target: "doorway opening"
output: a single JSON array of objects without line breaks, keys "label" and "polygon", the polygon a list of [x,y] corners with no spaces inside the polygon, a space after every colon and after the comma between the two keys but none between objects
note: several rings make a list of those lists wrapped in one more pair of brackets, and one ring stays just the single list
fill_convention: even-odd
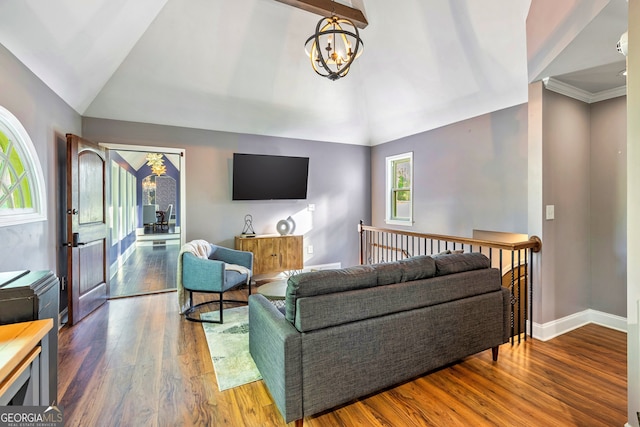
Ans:
[{"label": "doorway opening", "polygon": [[175,290],[178,251],[184,242],[185,184],[184,149],[110,144],[100,144],[108,149],[109,169],[109,182],[107,186],[108,232],[109,298],[120,298]]}]

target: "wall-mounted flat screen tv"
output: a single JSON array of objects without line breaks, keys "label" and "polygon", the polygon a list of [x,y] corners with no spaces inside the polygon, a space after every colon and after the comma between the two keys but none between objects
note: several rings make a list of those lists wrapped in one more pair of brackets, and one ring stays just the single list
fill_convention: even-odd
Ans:
[{"label": "wall-mounted flat screen tv", "polygon": [[233,175],[232,200],[267,200],[290,199],[306,199],[307,195],[309,157],[299,157],[234,153],[233,160]]}]

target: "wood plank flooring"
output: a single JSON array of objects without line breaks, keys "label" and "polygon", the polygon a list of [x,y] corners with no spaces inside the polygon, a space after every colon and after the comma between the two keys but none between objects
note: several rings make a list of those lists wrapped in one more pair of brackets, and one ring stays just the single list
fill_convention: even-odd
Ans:
[{"label": "wood plank flooring", "polygon": [[117,297],[128,296],[165,291],[176,287],[177,257],[180,249],[180,245],[157,245],[153,246],[138,246],[110,281],[110,297]]},{"label": "wood plank flooring", "polygon": [[[112,300],[75,326],[63,328],[60,333],[59,370],[59,394],[67,426],[280,426],[285,425],[262,380],[219,393],[201,324],[185,321],[178,313],[175,292]],[[626,349],[626,334],[595,325],[588,325],[547,342],[530,339],[519,345],[502,345],[497,364],[491,361],[491,351],[482,352],[458,363],[323,414],[305,419],[304,424],[311,427],[344,426],[622,426],[627,422]]]}]

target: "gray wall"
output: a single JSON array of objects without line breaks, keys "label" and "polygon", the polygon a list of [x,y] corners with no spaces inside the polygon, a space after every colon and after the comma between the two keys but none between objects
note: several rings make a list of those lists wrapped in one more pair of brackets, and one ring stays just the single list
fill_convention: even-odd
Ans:
[{"label": "gray wall", "polygon": [[619,97],[591,105],[591,145],[590,168],[590,245],[591,307],[596,310],[623,317],[627,316],[626,296],[627,264],[627,219],[626,212],[627,154],[626,97]]},{"label": "gray wall", "polygon": [[480,229],[521,233],[527,233],[527,105],[520,105],[377,146],[372,148],[372,217],[374,226],[385,227],[385,157],[410,151],[414,152],[414,227],[392,227],[404,228],[419,232],[471,237],[473,229]]},{"label": "gray wall", "polygon": [[555,205],[555,220],[543,220],[543,236],[542,265],[544,278],[540,291],[541,299],[540,304],[541,316],[536,321],[541,324],[589,309],[590,293],[589,258],[589,196],[590,136],[590,109],[589,105],[577,100],[545,90],[543,94],[543,208],[548,205]]},{"label": "gray wall", "polygon": [[620,97],[590,105],[550,91],[543,90],[543,144],[543,206],[555,205],[555,219],[543,221],[542,281],[539,293],[539,307],[536,313],[538,323],[547,323],[589,309],[626,318],[626,175],[626,97]]},{"label": "gray wall", "polygon": [[46,182],[47,206],[47,221],[11,227],[0,227],[0,271],[7,271],[27,269],[32,270],[46,269],[58,273],[58,253],[59,245],[65,238],[58,229],[58,222],[62,219],[58,208],[61,184],[58,174],[58,149],[66,144],[65,133],[69,132],[79,134],[81,130],[81,117],[54,93],[8,51],[0,44],[0,104],[7,109],[20,120],[33,142],[43,169],[44,178]]},{"label": "gray wall", "polygon": [[[370,221],[370,147],[240,134],[89,118],[83,118],[83,137],[99,142],[181,148],[186,149],[186,240],[203,239],[229,247],[234,245],[233,237],[243,231],[245,214],[253,215],[253,228],[257,234],[276,234],[276,222],[292,215],[297,223],[296,234],[305,234],[305,266],[339,262],[343,265],[354,265],[358,263],[358,241],[357,226],[359,219]],[[231,201],[232,156],[234,152],[260,154],[303,156],[310,158],[308,196],[307,200],[293,201]],[[316,204],[314,213],[307,210],[308,204]],[[313,245],[313,255],[307,253],[307,245]]]},{"label": "gray wall", "polygon": [[[625,97],[618,98],[590,105],[543,89],[541,108],[542,160],[542,205],[555,204],[555,220],[542,222],[543,250],[541,254],[542,282],[540,288],[535,290],[534,322],[542,324],[589,309],[626,317],[626,210]],[[414,151],[414,227],[402,227],[420,232],[464,236],[470,236],[473,228],[532,234],[528,229],[528,153],[528,105],[521,105],[492,113],[434,130],[377,146],[372,148],[372,225],[384,227],[385,191],[385,156]]]}]

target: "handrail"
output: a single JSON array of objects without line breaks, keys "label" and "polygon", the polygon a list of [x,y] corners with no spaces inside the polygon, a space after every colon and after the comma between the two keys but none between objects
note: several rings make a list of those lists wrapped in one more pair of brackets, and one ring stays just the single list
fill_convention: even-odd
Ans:
[{"label": "handrail", "polygon": [[531,236],[529,240],[515,243],[509,243],[454,236],[433,234],[421,233],[414,232],[395,229],[381,228],[363,225],[362,220],[358,226],[358,232],[367,231],[389,233],[421,238],[432,240],[437,240],[463,244],[474,246],[480,246],[512,251],[516,251],[530,248],[532,252],[536,253],[540,251],[542,246],[542,240],[537,236]]}]

